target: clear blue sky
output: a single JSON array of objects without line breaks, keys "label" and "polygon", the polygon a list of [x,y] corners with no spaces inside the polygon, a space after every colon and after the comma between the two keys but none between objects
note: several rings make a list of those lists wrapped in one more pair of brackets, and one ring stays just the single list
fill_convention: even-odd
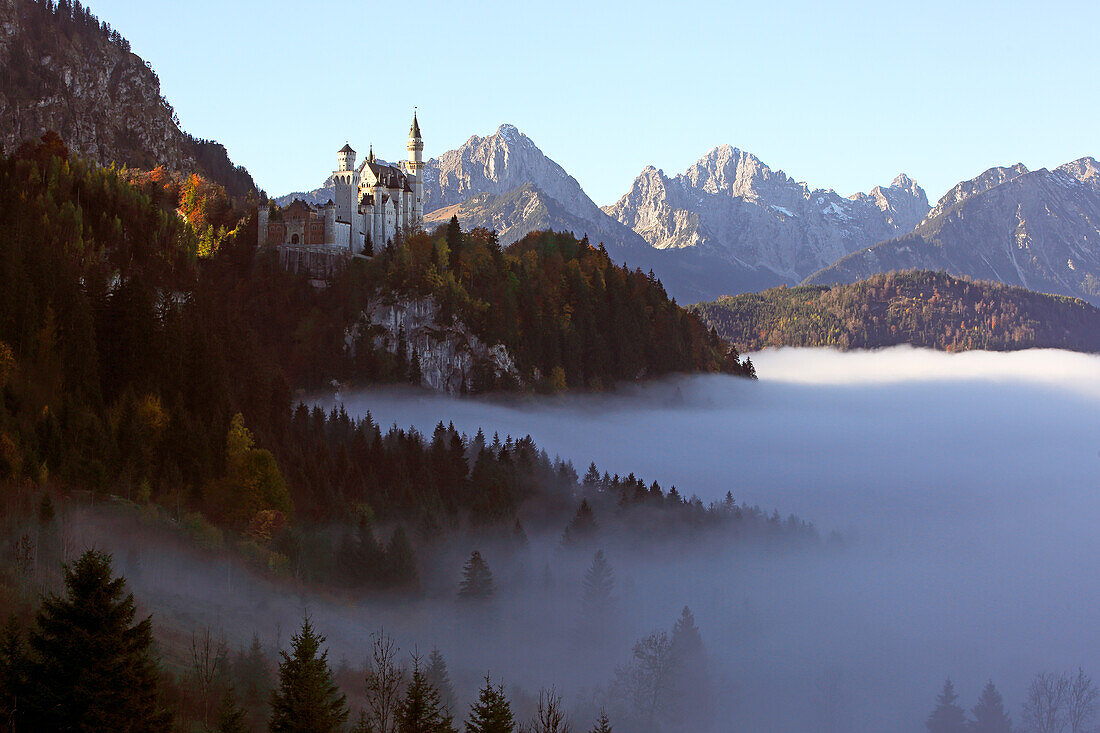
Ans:
[{"label": "clear blue sky", "polygon": [[334,168],[336,150],[348,140],[362,155],[371,141],[382,158],[402,157],[412,108],[418,106],[428,157],[456,147],[473,134],[488,135],[503,122],[514,123],[578,180],[598,205],[616,201],[646,164],[679,173],[715,145],[729,142],[814,187],[830,187],[845,195],[887,183],[902,170],[915,178],[934,200],[956,183],[991,166],[1024,162],[1029,168],[1050,167],[1084,155],[1100,156],[1100,53],[1096,44],[1100,4],[1092,0],[1033,2],[732,2],[683,4],[664,1],[499,3],[340,0],[311,2],[199,0],[177,3],[91,0],[92,11],[119,29],[154,68],[186,131],[220,140],[270,194],[313,188]]}]

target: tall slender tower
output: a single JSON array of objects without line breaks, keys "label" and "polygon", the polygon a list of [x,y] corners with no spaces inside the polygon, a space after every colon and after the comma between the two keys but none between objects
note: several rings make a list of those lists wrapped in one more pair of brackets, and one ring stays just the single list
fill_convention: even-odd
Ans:
[{"label": "tall slender tower", "polygon": [[[338,152],[338,169],[331,174],[334,181],[334,199],[335,207],[334,220],[353,225],[357,211],[359,182],[359,175],[355,168],[356,152],[346,143]],[[357,230],[352,226],[351,235],[351,246],[353,251],[358,251],[362,249],[362,243],[358,241]]]},{"label": "tall slender tower", "polygon": [[416,229],[422,225],[424,212],[423,193],[423,173],[425,165],[423,161],[423,151],[424,145],[414,107],[414,116],[410,130],[407,148],[409,155],[406,165],[406,170],[409,177],[412,190],[411,223],[411,228]]}]

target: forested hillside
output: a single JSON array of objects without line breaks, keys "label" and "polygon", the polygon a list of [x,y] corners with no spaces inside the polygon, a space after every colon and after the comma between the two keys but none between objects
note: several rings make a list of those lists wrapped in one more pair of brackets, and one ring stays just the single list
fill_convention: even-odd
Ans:
[{"label": "forested hillside", "polygon": [[[522,383],[546,390],[611,388],[615,383],[677,372],[723,372],[752,377],[752,363],[743,364],[736,353],[692,313],[671,301],[655,276],[613,264],[606,251],[566,233],[534,232],[505,249],[500,246],[495,232],[480,227],[464,234],[455,218],[432,234],[422,232],[378,250],[372,260],[348,272],[349,287],[365,296],[430,298],[440,306],[442,322],[457,318],[487,344],[503,344],[515,361]],[[359,356],[371,376],[384,376],[367,344]],[[472,390],[508,386],[483,370]],[[399,360],[400,376],[406,367]]]},{"label": "forested hillside", "polygon": [[1043,294],[1005,285],[957,278],[942,272],[912,271],[882,274],[848,285],[783,287],[698,304],[691,309],[723,337],[746,351],[778,346],[830,346],[844,349],[873,348],[903,344],[949,351],[1058,348],[1089,352],[1100,351],[1100,310],[1079,299]]}]

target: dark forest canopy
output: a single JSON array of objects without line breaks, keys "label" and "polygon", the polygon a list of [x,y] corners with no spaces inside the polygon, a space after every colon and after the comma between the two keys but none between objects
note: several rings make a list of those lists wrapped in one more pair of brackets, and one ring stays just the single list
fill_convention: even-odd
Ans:
[{"label": "dark forest canopy", "polygon": [[819,286],[779,287],[756,293],[728,297],[691,307],[704,322],[739,348],[749,351],[778,346],[820,347],[827,346],[848,349],[884,347],[901,344],[950,351],[981,349],[1001,351],[1034,348],[1058,348],[1088,352],[1100,352],[1100,311],[1080,299],[1038,293],[1014,286],[956,278],[943,272],[911,271],[881,274],[859,282],[828,287]]}]

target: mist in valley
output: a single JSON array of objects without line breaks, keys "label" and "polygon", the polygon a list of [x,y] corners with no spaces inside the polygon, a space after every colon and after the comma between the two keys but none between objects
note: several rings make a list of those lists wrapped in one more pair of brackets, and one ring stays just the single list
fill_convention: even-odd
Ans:
[{"label": "mist in valley", "polygon": [[[1095,523],[1100,513],[1100,357],[1055,351],[947,354],[902,348],[865,353],[786,349],[753,355],[761,381],[711,376],[677,378],[596,396],[461,398],[383,388],[317,399],[327,410],[338,400],[353,416],[370,412],[380,425],[413,425],[429,436],[437,423],[452,421],[461,432],[533,437],[541,448],[571,460],[580,474],[594,461],[601,471],[635,475],[710,504],[731,492],[736,501],[814,522],[821,541],[795,545],[727,539],[718,534],[652,546],[624,537],[603,537],[598,548],[562,549],[560,529],[529,529],[526,549],[462,533],[420,555],[424,592],[418,599],[342,598],[258,579],[231,561],[202,559],[184,545],[128,535],[95,509],[69,519],[82,541],[110,549],[145,607],[169,628],[212,627],[237,646],[257,632],[269,651],[285,645],[306,612],[328,639],[331,659],[359,666],[367,655],[371,634],[383,626],[403,650],[426,655],[435,645],[446,656],[464,713],[486,672],[506,683],[523,720],[540,688],[557,685],[578,729],[586,729],[603,705],[614,718],[616,669],[629,666],[633,644],[655,631],[668,631],[689,606],[704,643],[706,704],[680,706],[667,730],[921,730],[945,677],[950,676],[968,709],[988,679],[995,681],[1016,720],[1028,682],[1037,671],[1099,668],[1100,632],[1093,618],[1100,599]],[[479,549],[493,571],[497,592],[491,607],[471,612],[455,602],[463,563],[472,549]],[[605,551],[615,583],[605,618],[594,628],[583,607],[583,579],[595,549]]]}]

